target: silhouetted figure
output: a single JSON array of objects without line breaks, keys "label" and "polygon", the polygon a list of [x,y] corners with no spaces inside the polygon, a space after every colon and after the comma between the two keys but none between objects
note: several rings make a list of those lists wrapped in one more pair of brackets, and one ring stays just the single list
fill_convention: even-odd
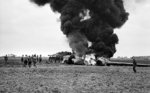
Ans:
[{"label": "silhouetted figure", "polygon": [[24,60],[24,67],[26,67],[28,63],[28,57],[29,56],[25,55]]},{"label": "silhouetted figure", "polygon": [[33,66],[36,67],[38,66],[36,66],[37,60],[36,59],[36,55],[33,55],[32,58]]},{"label": "silhouetted figure", "polygon": [[21,62],[24,62],[24,55],[22,55],[21,60]]},{"label": "silhouetted figure", "polygon": [[39,59],[39,63],[43,62],[42,61],[42,55],[40,55]]},{"label": "silhouetted figure", "polygon": [[32,59],[29,55],[28,60],[28,65],[30,69],[32,63]]},{"label": "silhouetted figure", "polygon": [[4,56],[5,63],[9,62],[8,61],[8,56],[6,56],[8,55]]},{"label": "silhouetted figure", "polygon": [[133,70],[135,74],[137,72],[136,69],[137,64],[135,59],[132,57],[133,63]]},{"label": "silhouetted figure", "polygon": [[37,62],[39,62],[39,58],[37,54],[36,58]]}]

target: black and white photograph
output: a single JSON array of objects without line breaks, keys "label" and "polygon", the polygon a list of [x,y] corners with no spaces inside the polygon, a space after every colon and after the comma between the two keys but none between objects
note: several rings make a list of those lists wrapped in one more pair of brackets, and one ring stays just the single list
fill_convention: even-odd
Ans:
[{"label": "black and white photograph", "polygon": [[150,0],[0,0],[0,93],[150,93]]}]

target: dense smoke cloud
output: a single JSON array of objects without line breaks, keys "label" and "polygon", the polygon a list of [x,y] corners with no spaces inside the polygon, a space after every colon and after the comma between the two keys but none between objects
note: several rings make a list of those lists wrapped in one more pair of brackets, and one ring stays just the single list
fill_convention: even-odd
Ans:
[{"label": "dense smoke cloud", "polygon": [[[78,55],[84,55],[90,48],[98,56],[112,57],[113,55],[116,51],[115,45],[118,43],[118,39],[117,35],[113,33],[113,29],[118,28],[119,28],[125,23],[128,18],[128,13],[125,11],[122,0],[30,0],[33,2],[41,6],[41,5],[45,5],[46,3],[50,4],[51,7],[54,12],[58,12],[62,15],[60,16],[61,24],[61,29],[65,35],[66,35],[69,40],[69,44],[72,49],[77,52]],[[92,44],[89,48],[88,43],[89,42],[93,43]]]}]

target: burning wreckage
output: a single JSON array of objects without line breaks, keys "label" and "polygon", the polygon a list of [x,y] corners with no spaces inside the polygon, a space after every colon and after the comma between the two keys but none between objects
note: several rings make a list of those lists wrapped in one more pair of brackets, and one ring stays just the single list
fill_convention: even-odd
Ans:
[{"label": "burning wreckage", "polygon": [[109,59],[104,57],[100,57],[96,58],[94,54],[87,54],[81,57],[74,55],[67,55],[63,57],[63,59],[62,63],[70,64],[83,65],[97,65],[104,66],[108,64],[106,63],[110,63]]},{"label": "burning wreckage", "polygon": [[[95,61],[93,60],[102,60],[102,58],[107,59],[113,56],[116,51],[116,47],[115,46],[118,42],[118,38],[114,31],[115,28],[119,28],[125,23],[128,18],[128,14],[125,10],[123,3],[123,0],[29,0],[41,6],[42,6],[46,4],[50,4],[51,9],[55,12],[57,12],[61,14],[60,18],[61,22],[61,30],[66,36],[68,40],[70,46],[75,53],[76,59],[74,59],[74,62],[79,62],[78,59],[84,59],[86,61],[90,62],[91,60],[91,64],[96,64],[94,63]],[[93,53],[95,56],[95,58],[92,58]],[[84,61],[80,62],[83,63]]]}]

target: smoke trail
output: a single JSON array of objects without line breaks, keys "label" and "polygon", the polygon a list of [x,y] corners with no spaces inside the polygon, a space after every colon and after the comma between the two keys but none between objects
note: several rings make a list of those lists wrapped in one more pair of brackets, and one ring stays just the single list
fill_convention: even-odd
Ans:
[{"label": "smoke trail", "polygon": [[123,1],[121,0],[32,0],[30,1],[34,2],[39,5],[43,5],[47,3],[49,3],[51,7],[54,12],[58,12],[62,15],[60,16],[61,24],[61,29],[65,35],[66,35],[69,40],[69,44],[72,49],[79,55],[81,55],[81,56],[87,52],[88,48],[88,43],[86,42],[90,41],[92,44],[90,48],[91,49],[95,52],[97,56],[99,56],[112,57],[113,55],[116,51],[115,45],[118,43],[118,39],[117,35],[113,33],[113,29],[118,28],[119,28],[125,23],[128,18],[128,14],[125,10],[124,8]]}]

